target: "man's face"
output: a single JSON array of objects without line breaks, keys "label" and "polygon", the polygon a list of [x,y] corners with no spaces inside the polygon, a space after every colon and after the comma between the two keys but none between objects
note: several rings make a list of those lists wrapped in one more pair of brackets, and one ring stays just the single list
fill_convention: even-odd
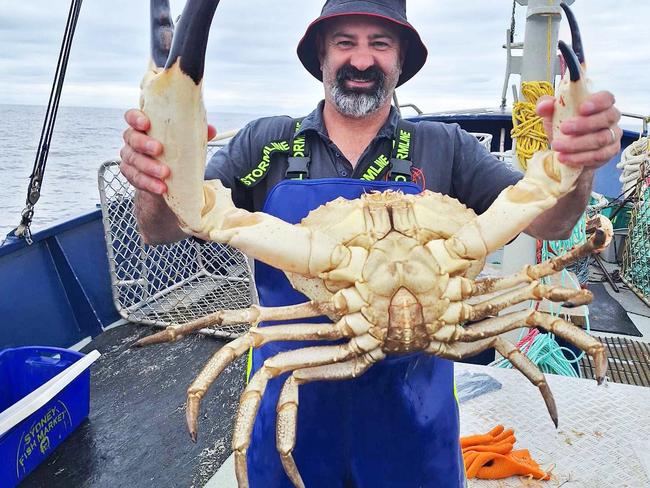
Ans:
[{"label": "man's face", "polygon": [[398,28],[386,21],[363,16],[352,16],[328,21],[323,31],[320,54],[326,98],[343,114],[351,117],[360,118],[373,113],[389,102],[401,73],[402,51]]}]

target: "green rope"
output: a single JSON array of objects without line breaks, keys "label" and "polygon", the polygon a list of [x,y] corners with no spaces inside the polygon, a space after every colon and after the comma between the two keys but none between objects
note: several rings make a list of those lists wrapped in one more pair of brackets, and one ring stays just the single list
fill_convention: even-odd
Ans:
[{"label": "green rope", "polygon": [[[580,360],[582,354],[577,357],[572,350],[560,346],[556,340],[554,334],[548,333],[540,333],[536,330],[533,330],[517,345],[524,354],[544,373],[557,374],[570,377],[580,377],[576,370],[572,365]],[[512,368],[512,364],[505,358],[495,362],[495,366],[502,368]]]}]

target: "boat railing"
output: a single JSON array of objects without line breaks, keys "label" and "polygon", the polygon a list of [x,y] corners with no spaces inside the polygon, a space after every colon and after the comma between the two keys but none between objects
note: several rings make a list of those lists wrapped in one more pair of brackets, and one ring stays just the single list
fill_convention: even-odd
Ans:
[{"label": "boat railing", "polygon": [[641,129],[640,133],[641,137],[648,136],[648,129],[650,125],[650,115],[644,115],[635,113],[627,112],[622,112],[621,115],[623,119],[633,119],[641,122]]},{"label": "boat railing", "polygon": [[240,129],[234,129],[222,133],[218,133],[216,137],[209,141],[207,145],[207,160],[209,160],[214,153],[218,150],[226,145],[230,140],[233,137],[238,133]]},{"label": "boat railing", "polygon": [[[228,246],[189,238],[173,244],[152,246],[145,244],[138,230],[134,210],[134,189],[119,172],[119,161],[107,161],[99,167],[98,180],[114,304],[120,315],[127,321],[165,327],[183,324],[223,309],[235,309],[248,307],[257,300],[253,284],[251,265],[244,254]],[[250,324],[238,324],[231,326],[217,326],[203,330],[204,333],[226,338],[235,338],[246,332]]]}]

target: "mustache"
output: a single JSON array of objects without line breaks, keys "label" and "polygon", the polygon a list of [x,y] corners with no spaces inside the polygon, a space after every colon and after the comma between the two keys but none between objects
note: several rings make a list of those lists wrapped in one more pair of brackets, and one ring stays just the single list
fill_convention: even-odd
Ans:
[{"label": "mustache", "polygon": [[337,82],[340,86],[347,80],[372,81],[376,81],[383,82],[384,74],[377,66],[371,66],[365,70],[361,71],[349,64],[346,64],[339,69],[337,73]]}]

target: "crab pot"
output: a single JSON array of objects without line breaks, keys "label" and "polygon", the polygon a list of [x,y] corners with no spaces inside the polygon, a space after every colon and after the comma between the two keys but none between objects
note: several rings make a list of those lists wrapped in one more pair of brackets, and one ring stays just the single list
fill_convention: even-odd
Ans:
[{"label": "crab pot", "polygon": [[[0,351],[0,461],[0,488],[13,488],[52,453],[56,447],[76,429],[89,414],[90,369],[86,368],[69,381],[70,374],[64,375],[65,370],[85,355],[80,353],[65,349],[49,347],[22,347]],[[68,385],[56,392],[66,381]]]}]

